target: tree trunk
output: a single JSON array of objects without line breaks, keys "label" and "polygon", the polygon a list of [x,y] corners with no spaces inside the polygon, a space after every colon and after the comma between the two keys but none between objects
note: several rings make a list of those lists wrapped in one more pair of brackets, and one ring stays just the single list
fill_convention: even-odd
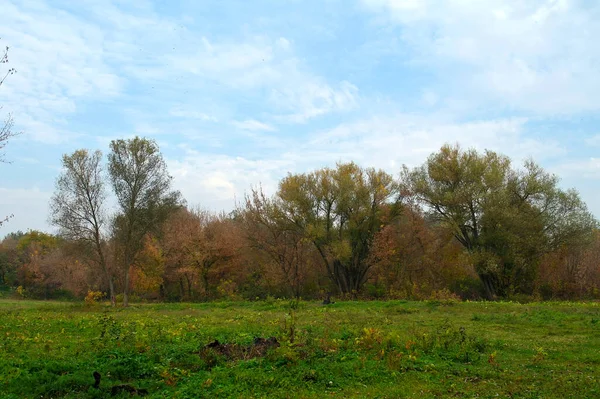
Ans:
[{"label": "tree trunk", "polygon": [[188,300],[192,300],[193,298],[192,286],[192,282],[188,275],[186,273],[185,275],[188,291]]},{"label": "tree trunk", "polygon": [[123,304],[124,308],[129,306],[129,286],[130,276],[131,266],[129,266],[126,273],[125,284],[124,291]]},{"label": "tree trunk", "polygon": [[202,277],[204,293],[205,300],[208,301],[209,299],[209,286],[208,271],[207,269],[203,269],[202,273]]},{"label": "tree trunk", "polygon": [[111,305],[113,307],[117,306],[116,305],[116,298],[115,294],[114,283],[112,277],[108,276],[109,282],[109,288]]},{"label": "tree trunk", "polygon": [[95,240],[96,250],[98,254],[101,266],[109,285],[109,293],[112,307],[116,307],[116,299],[113,278],[110,273],[107,266],[106,261],[100,240],[98,231],[96,233]]},{"label": "tree trunk", "polygon": [[488,274],[481,274],[480,278],[484,286],[485,290],[486,299],[491,300],[495,300],[496,298],[496,293],[494,281],[494,277]]}]

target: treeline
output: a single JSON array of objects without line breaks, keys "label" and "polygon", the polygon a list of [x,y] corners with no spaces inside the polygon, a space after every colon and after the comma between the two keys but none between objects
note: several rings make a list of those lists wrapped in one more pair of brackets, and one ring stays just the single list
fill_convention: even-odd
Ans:
[{"label": "treeline", "polygon": [[[58,228],[58,236],[36,231],[11,233],[0,243],[0,287],[17,295],[39,298],[83,297],[92,292],[103,292],[114,304],[121,299],[126,306],[131,297],[148,300],[191,301],[277,297],[321,298],[329,293],[350,298],[439,298],[487,299],[506,298],[569,299],[600,298],[600,232],[596,221],[575,190],[564,191],[558,185],[558,178],[531,161],[515,168],[508,157],[490,151],[480,152],[447,145],[429,157],[421,167],[401,169],[399,179],[383,171],[347,163],[302,174],[290,174],[280,181],[277,193],[270,197],[259,188],[252,189],[233,212],[217,214],[187,205],[178,192],[173,190],[163,158],[155,141],[137,138],[112,141],[106,164],[100,151],[81,150],[63,156],[63,168],[51,201],[50,221]],[[117,209],[108,209],[109,191],[117,199]]]}]

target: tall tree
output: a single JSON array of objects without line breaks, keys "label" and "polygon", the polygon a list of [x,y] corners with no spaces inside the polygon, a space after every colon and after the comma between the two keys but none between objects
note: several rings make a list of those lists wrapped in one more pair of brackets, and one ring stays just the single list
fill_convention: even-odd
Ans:
[{"label": "tall tree", "polygon": [[504,296],[516,291],[530,292],[540,257],[554,248],[582,239],[592,231],[597,222],[574,190],[564,191],[558,187],[558,178],[546,172],[532,161],[527,161],[522,170],[514,170],[508,157],[486,150],[482,155],[473,149],[465,151],[458,146],[444,145],[440,151],[431,155],[425,164],[412,170],[404,169],[404,181],[408,188],[433,216],[452,231],[457,240],[472,254],[477,272],[490,299],[498,295]]},{"label": "tall tree", "polygon": [[305,279],[306,271],[309,265],[310,250],[314,250],[310,241],[306,239],[297,226],[288,219],[282,210],[282,206],[277,199],[268,198],[261,189],[253,189],[251,194],[245,198],[245,208],[239,210],[247,240],[253,249],[257,250],[266,255],[276,266],[281,277],[280,279],[288,292],[293,297],[300,298],[302,286]]},{"label": "tall tree", "polygon": [[[13,131],[14,123],[13,116],[9,113],[5,118],[4,122],[0,124],[0,163],[5,161],[3,150],[7,144],[9,140],[20,133]],[[17,72],[14,68],[9,68],[4,72],[0,70],[0,86],[3,85],[7,77]],[[0,52],[0,64],[7,64],[9,61],[8,52],[10,47],[6,46],[2,54]],[[0,218],[0,226],[11,218],[12,215]],[[2,105],[0,105],[0,110],[2,109]]]},{"label": "tall tree", "polygon": [[130,278],[131,268],[135,263],[137,255],[143,247],[144,237],[149,233],[159,233],[161,225],[171,212],[178,207],[181,202],[179,192],[171,190],[171,177],[168,173],[166,164],[155,141],[143,138],[136,137],[128,140],[113,140],[110,145],[111,151],[108,157],[109,161],[109,172],[112,184],[120,210],[114,221],[114,234],[119,247],[120,261],[125,275],[124,298],[124,306],[128,306],[130,287]]},{"label": "tall tree", "polygon": [[105,246],[104,231],[106,223],[105,203],[106,197],[102,167],[102,154],[99,150],[91,153],[84,149],[80,149],[69,155],[65,154],[62,159],[63,171],[57,180],[55,192],[50,203],[51,214],[50,219],[51,223],[59,227],[61,236],[68,240],[77,241],[83,244],[85,248],[91,249],[91,260],[100,267],[108,284],[111,302],[115,306],[115,292],[112,274],[107,265]]},{"label": "tall tree", "polygon": [[356,294],[361,288],[366,280],[371,265],[368,260],[372,242],[376,233],[382,228],[385,214],[390,214],[389,209],[393,208],[392,215],[398,211],[401,198],[398,187],[392,176],[382,171],[370,168],[364,169],[353,163],[339,163],[335,169],[325,168],[307,174],[289,175],[281,181],[277,195],[283,212],[315,246],[326,268],[328,275],[340,292]]}]

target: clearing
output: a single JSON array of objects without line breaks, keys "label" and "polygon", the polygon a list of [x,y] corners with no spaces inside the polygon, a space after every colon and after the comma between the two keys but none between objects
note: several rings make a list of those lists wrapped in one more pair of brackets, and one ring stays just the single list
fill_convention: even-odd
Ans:
[{"label": "clearing", "polygon": [[339,302],[325,307],[318,302],[262,301],[191,304],[149,304],[113,309],[105,305],[89,306],[71,303],[24,301],[0,301],[0,398],[100,398],[140,396],[155,398],[444,398],[600,398],[600,303],[561,303],[421,302],[399,301],[377,302]]}]

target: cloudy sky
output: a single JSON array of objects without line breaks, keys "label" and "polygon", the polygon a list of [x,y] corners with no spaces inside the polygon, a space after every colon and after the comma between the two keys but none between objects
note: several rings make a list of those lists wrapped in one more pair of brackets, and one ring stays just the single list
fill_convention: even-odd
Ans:
[{"label": "cloudy sky", "polygon": [[16,229],[49,229],[47,204],[60,168],[60,156],[79,148],[100,149],[106,153],[111,139],[142,135],[158,141],[176,186],[190,203],[216,210],[230,210],[251,186],[261,183],[269,193],[275,191],[278,180],[289,172],[307,171],[340,161],[352,160],[397,174],[402,164],[416,166],[445,142],[505,153],[518,162],[531,157],[562,178],[561,185],[578,189],[596,216],[600,211],[600,3],[592,0],[472,0],[181,0],[172,2],[141,0],[2,0],[0,44],[10,46],[10,65],[18,70],[0,89],[0,113],[12,112],[21,136],[11,141],[5,152],[10,164],[0,164],[0,215],[15,213],[15,217],[0,229],[0,236]]}]

